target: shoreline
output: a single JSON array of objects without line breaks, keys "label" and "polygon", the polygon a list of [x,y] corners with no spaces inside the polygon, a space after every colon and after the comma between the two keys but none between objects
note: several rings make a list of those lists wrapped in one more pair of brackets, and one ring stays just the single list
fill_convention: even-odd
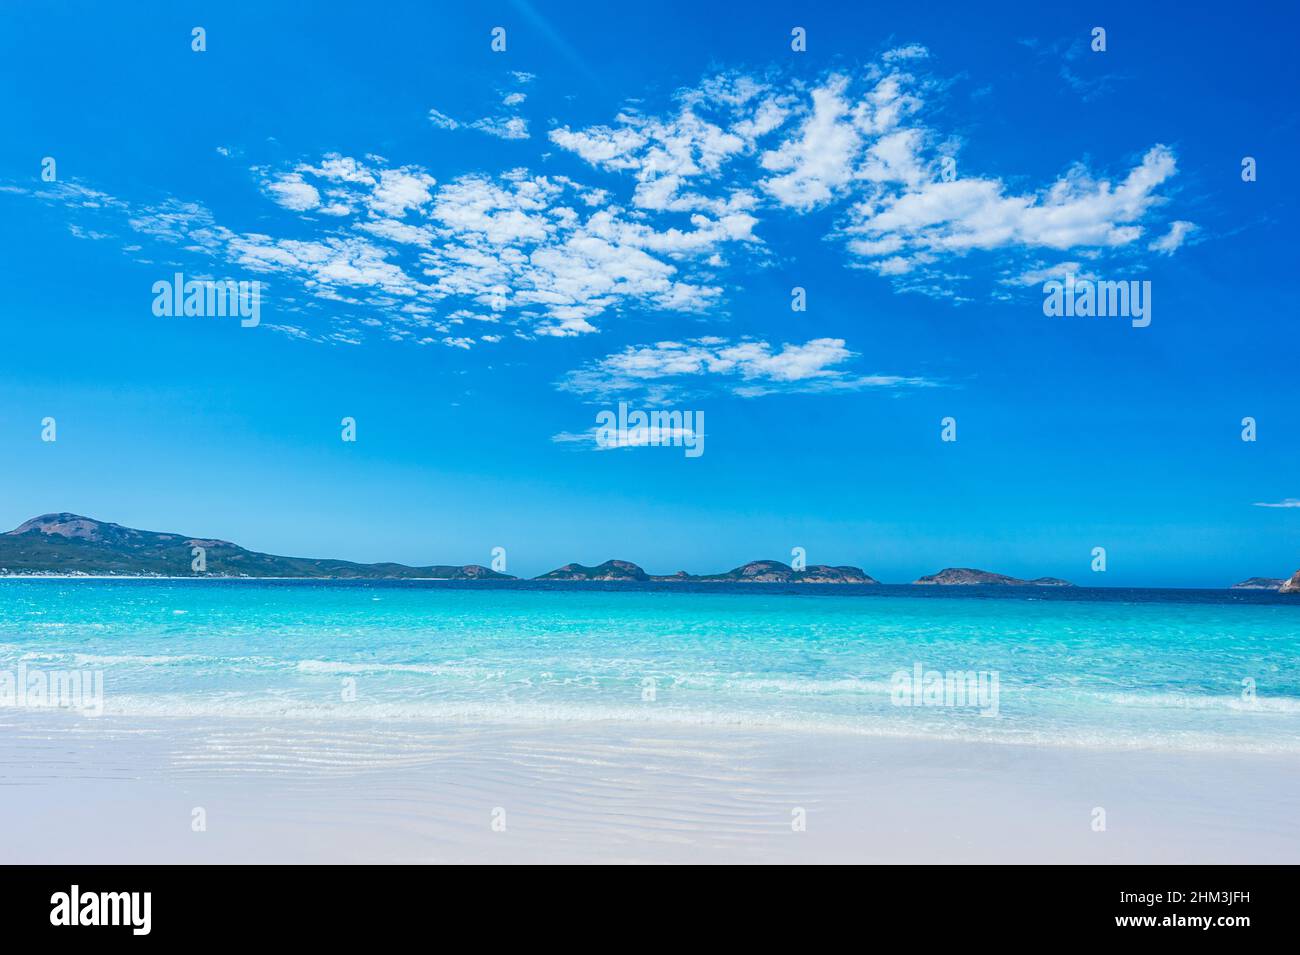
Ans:
[{"label": "shoreline", "polygon": [[[801,732],[606,724],[525,727],[476,724],[437,726],[366,722],[323,728],[268,721],[137,720],[106,717],[72,729],[31,713],[16,719],[0,711],[0,760],[8,807],[26,825],[6,840],[6,862],[239,862],[741,862],[1069,862],[1101,864],[1148,862],[1293,862],[1300,857],[1300,771],[1293,759],[1233,754],[1103,753],[934,741],[831,738]],[[1098,808],[1104,812],[1105,831],[1095,830]],[[206,829],[194,830],[199,809]]]},{"label": "shoreline", "polygon": [[[850,745],[861,742],[894,745],[967,746],[1111,756],[1210,758],[1237,755],[1247,758],[1294,760],[1300,752],[1300,738],[1285,746],[1232,737],[1184,735],[1176,740],[1148,736],[1134,739],[1074,737],[1031,730],[1023,733],[985,734],[916,731],[885,723],[851,724],[840,722],[754,720],[746,714],[670,713],[663,717],[646,718],[630,708],[598,715],[590,712],[550,709],[544,714],[521,709],[517,715],[502,711],[494,705],[459,704],[417,713],[413,708],[383,707],[342,715],[336,710],[311,711],[272,701],[265,709],[237,713],[218,707],[209,710],[192,700],[186,712],[167,712],[146,708],[110,709],[94,714],[66,707],[0,705],[0,726],[8,717],[20,720],[26,716],[55,720],[50,731],[94,735],[98,726],[111,727],[134,723],[176,728],[200,720],[226,724],[233,729],[247,729],[270,722],[305,733],[345,732],[357,726],[397,726],[420,732],[471,727],[500,732],[531,733],[548,729],[563,732],[587,729],[632,730],[636,732],[751,734],[757,736],[797,735]],[[364,672],[353,667],[341,669],[339,673]]]}]

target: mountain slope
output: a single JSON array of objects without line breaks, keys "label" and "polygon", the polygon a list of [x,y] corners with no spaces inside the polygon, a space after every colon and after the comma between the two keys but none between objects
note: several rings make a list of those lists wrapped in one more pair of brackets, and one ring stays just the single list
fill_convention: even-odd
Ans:
[{"label": "mountain slope", "polygon": [[[0,536],[0,575],[45,574],[286,577],[375,579],[395,578],[512,579],[507,575],[476,565],[412,567],[395,563],[365,564],[339,560],[286,557],[251,551],[227,541],[134,529],[69,513],[43,514]],[[206,569],[202,574],[192,570],[193,548],[203,547]]]}]

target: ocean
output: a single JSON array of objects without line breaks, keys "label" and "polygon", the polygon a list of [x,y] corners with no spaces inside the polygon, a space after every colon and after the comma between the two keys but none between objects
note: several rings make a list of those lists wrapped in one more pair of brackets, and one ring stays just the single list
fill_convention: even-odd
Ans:
[{"label": "ocean", "polygon": [[[544,583],[540,582],[0,579],[0,678],[46,679],[57,673],[102,674],[102,714],[126,717],[414,723],[698,724],[1050,746],[1300,753],[1300,600],[1258,591],[1051,588]],[[68,720],[96,718],[74,708]]]}]

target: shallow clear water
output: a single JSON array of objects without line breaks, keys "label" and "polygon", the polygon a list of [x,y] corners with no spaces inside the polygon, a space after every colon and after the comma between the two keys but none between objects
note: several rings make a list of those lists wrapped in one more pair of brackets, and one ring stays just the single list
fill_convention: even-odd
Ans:
[{"label": "shallow clear water", "polygon": [[[389,582],[0,580],[0,676],[71,670],[103,673],[103,712],[124,715],[428,721],[525,721],[612,720],[740,724],[876,734],[1076,745],[1300,752],[1300,601],[1271,594],[1218,591],[1022,590],[878,587],[817,589],[665,585],[657,587]],[[899,672],[910,680],[919,665],[923,674],[973,670],[984,675],[968,699],[900,689]]]}]

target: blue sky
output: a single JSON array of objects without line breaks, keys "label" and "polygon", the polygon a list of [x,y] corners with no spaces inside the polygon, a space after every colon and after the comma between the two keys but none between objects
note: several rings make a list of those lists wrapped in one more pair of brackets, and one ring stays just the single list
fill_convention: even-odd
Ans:
[{"label": "blue sky", "polygon": [[[629,9],[583,4],[392,4],[363,16],[354,5],[138,4],[127,10],[77,3],[0,13],[0,61],[8,128],[0,159],[6,301],[0,357],[0,524],[62,509],[138,527],[219,536],[268,552],[415,563],[488,561],[493,546],[507,547],[510,572],[530,576],[569,560],[634,559],[652,572],[711,571],[805,547],[810,562],[857,564],[884,581],[905,581],[953,564],[1102,585],[1214,586],[1300,567],[1300,506],[1300,484],[1294,304],[1297,128],[1293,6],[1199,15],[1180,5],[1087,4],[1070,13],[1026,5],[977,6],[745,4],[741,14],[692,3]],[[599,448],[595,415],[623,401],[635,408],[705,412],[705,454],[690,459],[680,447]],[[260,321],[154,315],[152,285],[173,275],[262,282]],[[1045,316],[1043,282],[1065,275],[1151,284],[1151,320]],[[1089,570],[1095,546],[1107,548],[1107,573]],[[357,419],[357,441],[340,440],[342,417]],[[1241,441],[1243,417],[1258,420],[1258,441]],[[44,417],[57,419],[57,442],[40,440]],[[944,417],[957,420],[957,441],[939,440]],[[1241,181],[1245,156],[1257,160],[1257,182]],[[792,311],[792,288],[806,289],[807,310]],[[1089,49],[1096,26],[1106,29],[1106,51]],[[791,50],[793,27],[806,30],[806,51]],[[194,26],[206,30],[206,51],[191,50]]]}]

